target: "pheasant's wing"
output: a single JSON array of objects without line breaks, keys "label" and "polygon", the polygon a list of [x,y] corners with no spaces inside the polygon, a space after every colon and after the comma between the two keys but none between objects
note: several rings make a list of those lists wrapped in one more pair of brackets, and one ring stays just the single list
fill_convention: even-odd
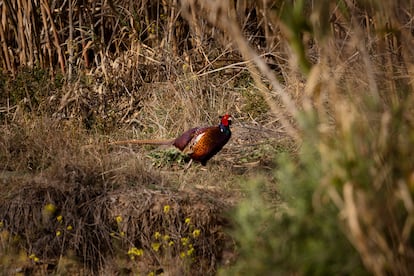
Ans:
[{"label": "pheasant's wing", "polygon": [[194,138],[201,133],[202,133],[207,129],[210,127],[196,127],[186,131],[180,136],[175,139],[173,145],[182,151],[186,150],[187,146],[191,143]]}]

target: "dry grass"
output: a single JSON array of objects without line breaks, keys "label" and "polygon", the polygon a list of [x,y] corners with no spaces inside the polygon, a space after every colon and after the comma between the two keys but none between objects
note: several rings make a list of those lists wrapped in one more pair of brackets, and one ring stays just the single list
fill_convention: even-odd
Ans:
[{"label": "dry grass", "polygon": [[[111,150],[105,141],[91,140],[91,134],[78,132],[80,128],[55,124],[49,120],[35,121],[31,118],[34,127],[22,124],[3,126],[1,139],[3,163],[0,212],[1,216],[2,252],[20,252],[28,257],[27,261],[13,262],[2,253],[2,270],[11,272],[17,270],[29,271],[43,269],[43,273],[63,270],[76,271],[81,268],[97,272],[110,271],[114,274],[123,272],[146,273],[159,270],[176,275],[183,273],[212,274],[218,264],[228,262],[222,255],[232,249],[232,241],[223,228],[226,224],[225,212],[229,209],[233,200],[229,193],[226,197],[220,185],[228,180],[218,177],[229,171],[201,172],[207,176],[218,175],[212,190],[206,181],[200,181],[200,174],[196,174],[197,168],[190,170],[188,177],[181,172],[161,172],[152,167],[148,159],[138,153]],[[143,249],[143,256],[135,256],[131,248]],[[201,185],[191,181],[196,179]],[[160,237],[154,237],[158,231]]]}]

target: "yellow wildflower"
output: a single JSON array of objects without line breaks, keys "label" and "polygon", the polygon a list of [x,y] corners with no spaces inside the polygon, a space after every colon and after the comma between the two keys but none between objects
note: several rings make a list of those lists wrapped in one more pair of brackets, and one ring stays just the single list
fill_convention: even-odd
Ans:
[{"label": "yellow wildflower", "polygon": [[191,248],[187,250],[187,256],[191,256],[194,252],[194,248],[192,246]]},{"label": "yellow wildflower", "polygon": [[160,243],[152,243],[151,246],[153,250],[157,252],[159,249],[161,245]]},{"label": "yellow wildflower", "polygon": [[154,234],[154,238],[158,240],[161,236],[161,235],[157,230]]},{"label": "yellow wildflower", "polygon": [[181,252],[180,254],[180,258],[185,258],[186,257],[186,253],[185,252]]},{"label": "yellow wildflower", "polygon": [[56,206],[51,203],[47,204],[46,204],[44,208],[44,210],[48,215],[49,213],[49,215],[54,213],[56,210]]},{"label": "yellow wildflower", "polygon": [[70,225],[68,225],[67,228],[67,230],[71,231],[72,229],[73,231],[73,227]]},{"label": "yellow wildflower", "polygon": [[201,231],[200,229],[195,229],[192,233],[193,237],[196,238],[200,235]]},{"label": "yellow wildflower", "polygon": [[56,219],[60,224],[62,222],[63,218],[63,217],[64,216],[60,215],[56,217]]},{"label": "yellow wildflower", "polygon": [[125,236],[125,232],[123,231],[121,231],[120,234],[121,237],[124,237]]},{"label": "yellow wildflower", "polygon": [[167,234],[163,236],[163,240],[165,241],[169,241],[170,240],[170,236]]},{"label": "yellow wildflower", "polygon": [[135,247],[133,247],[128,250],[128,255],[133,256],[142,256],[144,252],[143,249],[139,249]]},{"label": "yellow wildflower", "polygon": [[174,244],[173,240],[172,242],[171,240],[168,244],[168,246],[173,246]]},{"label": "yellow wildflower", "polygon": [[183,246],[186,246],[188,243],[189,239],[186,237],[182,238],[181,237],[181,242]]},{"label": "yellow wildflower", "polygon": [[57,230],[59,231],[56,231],[56,236],[60,236],[61,235],[61,231]]},{"label": "yellow wildflower", "polygon": [[186,218],[185,220],[185,224],[190,224],[191,223],[191,219],[190,218]]},{"label": "yellow wildflower", "polygon": [[155,276],[156,275],[153,271],[149,273],[148,272],[148,276]]},{"label": "yellow wildflower", "polygon": [[123,219],[122,218],[121,216],[117,216],[115,219],[117,223],[121,223]]},{"label": "yellow wildflower", "polygon": [[169,205],[165,205],[163,209],[164,213],[166,213],[167,214],[170,210],[170,206]]}]

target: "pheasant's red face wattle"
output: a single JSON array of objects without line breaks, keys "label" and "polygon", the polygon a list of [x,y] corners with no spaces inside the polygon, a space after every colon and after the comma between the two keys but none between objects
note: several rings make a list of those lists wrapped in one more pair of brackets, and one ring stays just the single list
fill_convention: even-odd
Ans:
[{"label": "pheasant's red face wattle", "polygon": [[221,120],[221,125],[226,126],[224,127],[229,127],[227,126],[231,125],[231,115],[227,114],[226,114],[222,116],[220,116]]}]

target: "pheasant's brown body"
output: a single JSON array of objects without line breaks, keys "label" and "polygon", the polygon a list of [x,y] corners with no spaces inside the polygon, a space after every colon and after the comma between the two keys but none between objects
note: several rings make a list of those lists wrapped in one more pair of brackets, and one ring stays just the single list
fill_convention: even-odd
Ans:
[{"label": "pheasant's brown body", "polygon": [[198,127],[188,130],[174,140],[133,140],[116,142],[113,144],[161,144],[166,145],[171,144],[173,145],[184,153],[189,155],[191,159],[199,162],[203,165],[206,165],[207,161],[220,151],[229,140],[231,136],[230,126],[231,122],[231,116],[227,114],[221,117],[221,122],[218,126],[202,127]]},{"label": "pheasant's brown body", "polygon": [[204,165],[205,165],[207,161],[220,151],[223,147],[229,140],[231,136],[231,132],[229,126],[228,117],[226,120],[226,125],[223,124],[223,122],[218,126],[205,127],[199,128],[194,128],[189,130],[185,132],[179,137],[175,139],[173,145],[185,153],[186,153],[194,160],[199,162]]}]

